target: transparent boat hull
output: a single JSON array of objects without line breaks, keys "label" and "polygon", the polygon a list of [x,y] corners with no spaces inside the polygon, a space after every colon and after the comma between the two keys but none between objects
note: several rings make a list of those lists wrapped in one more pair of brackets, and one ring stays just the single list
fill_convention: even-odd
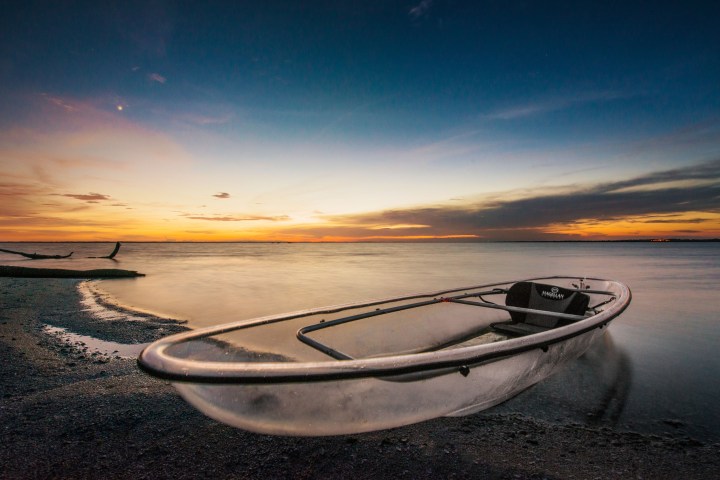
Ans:
[{"label": "transparent boat hull", "polygon": [[[172,380],[183,398],[209,417],[233,426],[261,433],[311,436],[348,434],[397,427],[438,417],[468,415],[500,403],[547,377],[583,354],[604,331],[604,327],[626,308],[630,300],[630,290],[619,282],[583,279],[581,287],[591,292],[595,303],[605,303],[592,315],[564,326],[517,338],[499,336],[491,332],[491,324],[509,313],[496,307],[474,305],[469,310],[453,308],[453,319],[444,328],[430,328],[442,318],[437,311],[426,317],[413,312],[447,303],[444,299],[490,291],[513,283],[487,285],[443,292],[355,305],[327,308],[236,323],[168,337],[148,347],[139,360],[141,367],[153,375]],[[406,334],[396,341],[385,339],[381,351],[370,351],[358,359],[358,342],[348,341],[348,336],[361,338],[360,347],[376,335],[383,321],[394,323],[419,322],[418,335]],[[238,330],[249,330],[271,324],[275,330],[284,325],[297,349],[284,355],[256,342],[252,335],[245,338],[236,336]],[[296,326],[314,323],[338,322],[326,330],[325,337],[314,336],[322,345],[332,345],[327,353],[297,341]],[[551,279],[535,279],[564,286],[578,284],[578,277],[555,277]],[[333,352],[350,352],[354,354],[343,359],[330,358]],[[358,326],[368,320],[368,332]],[[385,316],[384,310],[399,309]],[[428,300],[431,304],[412,307]]]}]

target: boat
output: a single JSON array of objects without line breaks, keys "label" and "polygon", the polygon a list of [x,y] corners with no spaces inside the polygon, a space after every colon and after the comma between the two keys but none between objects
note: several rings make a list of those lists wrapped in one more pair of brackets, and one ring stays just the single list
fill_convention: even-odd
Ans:
[{"label": "boat", "polygon": [[184,332],[163,338],[147,346],[138,358],[140,368],[151,375],[171,381],[185,400],[213,419],[243,429],[268,434],[310,436],[350,434],[397,427],[438,417],[468,415],[504,402],[581,356],[605,331],[606,326],[627,308],[632,297],[629,288],[618,281],[579,277],[554,276],[474,286],[373,301],[320,308],[241,321]]}]

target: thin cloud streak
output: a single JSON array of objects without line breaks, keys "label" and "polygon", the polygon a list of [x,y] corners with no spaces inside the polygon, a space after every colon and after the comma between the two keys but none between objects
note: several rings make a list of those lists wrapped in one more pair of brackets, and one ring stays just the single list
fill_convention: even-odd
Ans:
[{"label": "thin cloud streak", "polygon": [[666,220],[658,219],[640,220],[635,222],[641,223],[648,224],[696,224],[707,223],[712,221],[712,219],[706,218],[690,218],[688,219],[678,219]]},{"label": "thin cloud streak", "polygon": [[198,114],[186,114],[178,115],[178,119],[193,124],[201,126],[209,126],[226,124],[232,121],[234,117],[234,115],[230,113],[220,114],[214,116]]},{"label": "thin cloud streak", "polygon": [[160,83],[161,84],[165,84],[167,80],[165,77],[157,73],[152,73],[148,75],[148,79],[154,82]]},{"label": "thin cloud streak", "polygon": [[109,200],[112,198],[108,195],[97,193],[92,193],[87,194],[54,194],[60,196],[71,198],[88,202],[95,202]]},{"label": "thin cloud streak", "polygon": [[487,120],[504,120],[504,121],[521,119],[567,109],[586,104],[607,102],[627,98],[630,96],[616,92],[609,91],[607,92],[596,92],[554,99],[505,108],[481,115],[480,118]]},{"label": "thin cloud streak", "polygon": [[410,9],[409,14],[413,19],[418,19],[423,16],[427,14],[432,5],[433,1],[431,0],[422,0],[419,4]]},{"label": "thin cloud streak", "polygon": [[270,221],[274,222],[290,220],[290,217],[286,215],[274,216],[258,216],[252,215],[230,216],[208,216],[186,215],[182,215],[187,218],[193,220],[215,221],[220,222],[237,222],[260,221]]}]

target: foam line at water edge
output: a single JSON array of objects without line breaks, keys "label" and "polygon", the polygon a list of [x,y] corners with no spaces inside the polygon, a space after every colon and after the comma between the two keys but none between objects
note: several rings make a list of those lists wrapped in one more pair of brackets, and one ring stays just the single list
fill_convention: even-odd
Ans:
[{"label": "foam line at water edge", "polygon": [[145,309],[142,309],[135,306],[125,305],[100,288],[99,281],[92,280],[84,281],[78,283],[77,288],[81,298],[80,302],[84,311],[88,312],[94,317],[100,320],[111,321],[116,321],[121,320],[128,321],[147,321],[151,316],[155,321],[159,320],[171,323],[187,323],[187,319],[180,319]]}]

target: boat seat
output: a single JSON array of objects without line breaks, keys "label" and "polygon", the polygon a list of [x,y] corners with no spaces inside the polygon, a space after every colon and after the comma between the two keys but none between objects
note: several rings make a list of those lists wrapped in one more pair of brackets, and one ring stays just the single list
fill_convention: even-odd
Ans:
[{"label": "boat seat", "polygon": [[[531,282],[518,282],[510,287],[506,296],[506,306],[524,308],[577,315],[585,315],[590,299],[587,294],[555,286]],[[528,312],[520,312],[510,311],[511,321],[491,324],[492,329],[498,332],[515,336],[522,336],[541,332],[553,328],[569,324],[572,320],[562,319],[549,315],[545,315]]]}]

